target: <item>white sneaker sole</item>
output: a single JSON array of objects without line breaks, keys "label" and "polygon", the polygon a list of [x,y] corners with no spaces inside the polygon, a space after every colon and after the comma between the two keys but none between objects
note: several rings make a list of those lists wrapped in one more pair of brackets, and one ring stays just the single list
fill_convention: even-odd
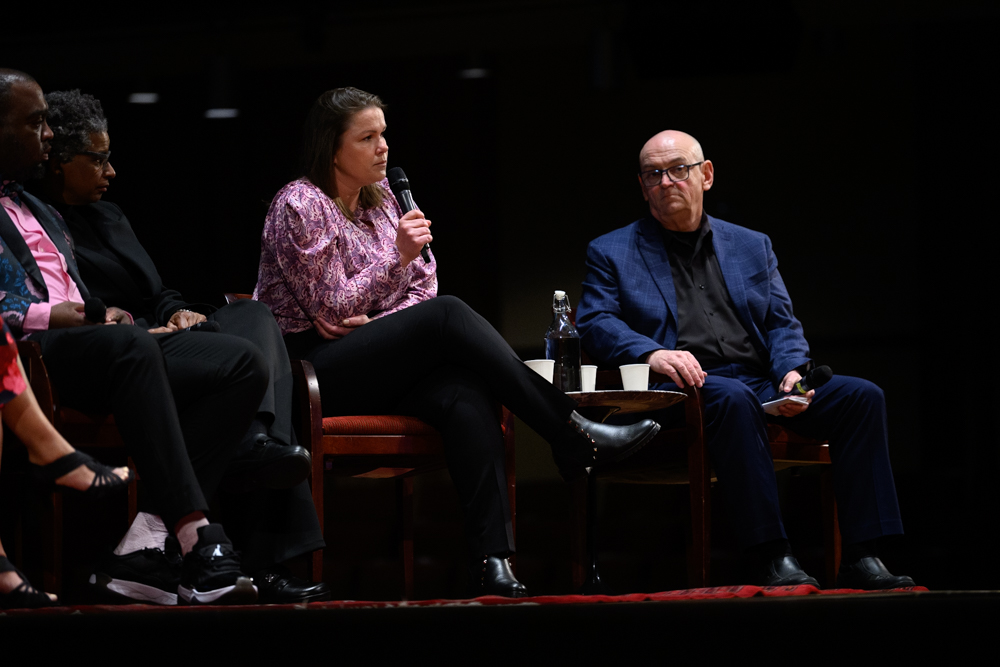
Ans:
[{"label": "white sneaker sole", "polygon": [[178,587],[178,594],[187,604],[209,604],[213,603],[226,604],[253,604],[257,599],[257,589],[248,577],[240,577],[235,585],[207,591],[187,588],[182,585]]},{"label": "white sneaker sole", "polygon": [[90,580],[91,584],[125,597],[140,602],[147,602],[167,606],[177,605],[178,599],[177,594],[168,592],[158,588],[132,581],[115,579],[104,574],[92,574]]}]

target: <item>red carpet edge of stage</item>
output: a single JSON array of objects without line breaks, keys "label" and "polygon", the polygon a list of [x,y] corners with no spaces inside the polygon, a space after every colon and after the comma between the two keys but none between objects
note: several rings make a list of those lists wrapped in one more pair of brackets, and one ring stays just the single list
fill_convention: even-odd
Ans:
[{"label": "red carpet edge of stage", "polygon": [[877,595],[889,593],[928,592],[927,588],[920,586],[879,591],[864,591],[849,589],[836,589],[822,590],[810,585],[776,587],[738,586],[729,586],[679,590],[654,593],[639,593],[623,595],[563,595],[539,596],[515,599],[493,596],[456,600],[441,599],[410,601],[337,601],[310,603],[306,605],[187,606],[167,607],[140,604],[118,605],[80,605],[30,610],[10,610],[0,612],[0,616],[86,614],[115,614],[151,611],[201,612],[205,611],[295,608],[322,609],[361,609],[407,607],[554,605],[608,603],[658,602],[746,598],[845,595]]}]

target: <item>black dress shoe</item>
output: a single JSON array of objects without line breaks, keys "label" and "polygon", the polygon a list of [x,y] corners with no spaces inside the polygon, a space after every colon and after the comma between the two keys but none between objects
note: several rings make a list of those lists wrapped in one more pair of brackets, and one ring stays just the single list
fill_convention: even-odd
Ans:
[{"label": "black dress shoe", "polygon": [[470,571],[469,597],[477,597],[487,595],[493,595],[514,598],[527,597],[527,588],[517,580],[511,570],[507,558],[503,558],[491,556],[483,556],[481,560],[477,560]]},{"label": "black dress shoe", "polygon": [[244,493],[261,488],[276,489],[287,489],[293,487],[309,477],[312,467],[312,460],[308,451],[301,446],[284,445],[261,433],[256,439],[250,451],[231,460],[222,483],[224,489],[232,493]]},{"label": "black dress shoe", "polygon": [[585,467],[597,467],[601,465],[622,460],[635,453],[651,440],[660,431],[660,426],[657,422],[647,419],[632,425],[612,425],[595,422],[587,419],[574,411],[570,416],[570,422],[575,431],[589,441],[587,449],[573,458]]},{"label": "black dress shoe", "polygon": [[880,590],[911,587],[915,585],[911,577],[903,575],[892,575],[878,557],[866,556],[851,564],[841,563],[836,583],[837,588],[864,590]]},{"label": "black dress shoe", "polygon": [[333,595],[325,582],[316,583],[308,582],[293,576],[284,566],[273,566],[253,574],[252,579],[258,590],[258,602],[264,604],[281,604],[304,603],[330,600]]},{"label": "black dress shoe", "polygon": [[794,556],[786,555],[772,560],[755,584],[764,587],[775,587],[786,586],[809,585],[819,588],[818,581],[803,571]]}]

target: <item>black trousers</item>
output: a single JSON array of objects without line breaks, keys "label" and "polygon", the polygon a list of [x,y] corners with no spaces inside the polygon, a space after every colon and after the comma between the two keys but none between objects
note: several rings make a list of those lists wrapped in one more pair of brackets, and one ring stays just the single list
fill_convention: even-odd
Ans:
[{"label": "black trousers", "polygon": [[[246,572],[253,572],[325,546],[308,481],[303,481],[294,487],[286,490],[261,490],[236,495],[220,494],[218,504],[228,535],[243,553],[242,564]],[[223,332],[250,342],[260,351],[268,372],[269,381],[257,412],[257,418],[266,423],[271,437],[286,444],[294,444],[291,411],[293,383],[289,358],[278,326],[266,304],[251,300],[241,300],[217,310],[208,319],[218,322]]]},{"label": "black trousers", "polygon": [[324,416],[359,414],[400,414],[418,417],[441,431],[450,473],[466,510],[467,533],[472,554],[498,554],[515,551],[505,481],[503,444],[498,419],[497,402],[504,404],[550,443],[557,458],[576,444],[566,422],[576,403],[528,368],[490,324],[457,298],[442,296],[375,320],[337,341],[325,341],[312,330],[284,337],[291,356],[308,360],[315,366],[320,386]]},{"label": "black trousers", "polygon": [[223,332],[251,342],[261,353],[268,372],[269,380],[258,410],[258,416],[268,427],[268,432],[271,437],[285,444],[292,444],[294,435],[292,427],[291,410],[293,382],[289,358],[279,328],[267,306],[261,302],[244,299],[225,306],[208,316],[208,320],[217,322]]},{"label": "black trousers", "polygon": [[[710,369],[701,393],[704,404],[705,432],[713,469],[730,500],[731,522],[740,546],[745,549],[777,539],[786,539],[767,431],[767,422],[778,423],[803,436],[829,441],[839,526],[845,545],[903,532],[888,450],[885,397],[881,389],[864,379],[837,375],[819,389],[807,410],[792,418],[765,415],[761,403],[780,392],[770,379],[738,363]],[[674,408],[645,415],[666,425],[683,420],[683,413]],[[672,382],[656,387],[667,390],[678,390]]]},{"label": "black trousers", "polygon": [[249,342],[223,333],[187,332],[154,335],[136,326],[115,325],[53,330],[32,334],[30,338],[40,343],[47,368],[63,404],[85,411],[111,412],[144,483],[143,510],[161,515],[169,528],[188,513],[208,510],[206,499],[211,497],[256,412],[267,385],[267,368],[260,351]]}]

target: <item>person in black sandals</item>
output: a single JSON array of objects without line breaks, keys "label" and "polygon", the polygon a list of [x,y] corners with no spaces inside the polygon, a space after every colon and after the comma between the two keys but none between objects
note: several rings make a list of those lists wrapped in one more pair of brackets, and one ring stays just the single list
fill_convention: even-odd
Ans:
[{"label": "person in black sandals", "polygon": [[267,371],[258,349],[244,340],[218,333],[179,332],[156,335],[138,327],[118,325],[128,316],[112,307],[102,322],[86,319],[84,301],[90,296],[77,270],[68,232],[56,212],[23,189],[23,183],[45,169],[52,133],[46,121],[47,107],[40,86],[24,72],[0,68],[0,315],[15,337],[38,341],[50,376],[63,404],[87,411],[110,411],[144,483],[140,499],[176,536],[184,564],[179,574],[166,568],[151,574],[185,600],[194,603],[250,603],[257,599],[256,587],[239,569],[240,560],[220,523],[208,523],[206,497],[214,493],[266,390]]},{"label": "person in black sandals", "polygon": [[607,426],[588,421],[575,412],[576,402],[524,365],[494,328],[458,298],[437,295],[436,261],[430,253],[423,259],[419,252],[431,240],[430,223],[418,209],[404,214],[387,185],[384,106],[378,97],[351,87],[324,92],[313,106],[306,123],[303,177],[283,187],[273,199],[263,230],[261,259],[255,297],[271,306],[292,356],[311,361],[318,375],[324,416],[359,414],[402,414],[418,417],[441,431],[450,473],[465,507],[471,595],[525,596],[526,590],[509,569],[507,558],[514,550],[505,479],[503,444],[495,405],[501,402],[547,440],[565,477],[583,476],[586,469],[628,456],[657,434],[659,425],[649,420],[627,427]]},{"label": "person in black sandals", "polygon": [[[38,480],[52,484],[55,488],[94,497],[102,497],[110,493],[125,489],[132,478],[132,473],[126,468],[111,469],[95,461],[89,456],[73,449],[44,416],[30,388],[26,385],[18,357],[17,346],[5,324],[0,335],[0,417],[28,450],[29,462]],[[0,609],[52,607],[58,604],[56,598],[34,589],[24,576],[8,559],[0,542]],[[3,433],[0,429],[0,454],[2,454]]]},{"label": "person in black sandals", "polygon": [[[110,135],[100,101],[75,89],[47,93],[48,122],[53,131],[44,178],[29,185],[46,202],[61,214],[72,236],[78,269],[92,296],[127,312],[134,325],[155,333],[169,333],[188,327],[209,325],[254,344],[268,367],[268,385],[255,417],[227,468],[221,486],[220,506],[230,537],[242,553],[242,565],[256,583],[261,603],[295,603],[329,599],[329,586],[294,577],[282,562],[325,546],[307,480],[312,467],[309,451],[293,442],[291,411],[292,377],[289,359],[277,325],[266,305],[247,299],[218,309],[208,304],[187,303],[177,291],[165,288],[156,268],[119,206],[101,200],[116,173],[110,162]],[[120,558],[161,560],[155,549],[163,549],[167,530],[153,517],[142,515],[119,549],[96,573],[97,586],[117,586],[111,581],[125,576]],[[119,589],[128,593],[132,586],[120,584]]]}]

